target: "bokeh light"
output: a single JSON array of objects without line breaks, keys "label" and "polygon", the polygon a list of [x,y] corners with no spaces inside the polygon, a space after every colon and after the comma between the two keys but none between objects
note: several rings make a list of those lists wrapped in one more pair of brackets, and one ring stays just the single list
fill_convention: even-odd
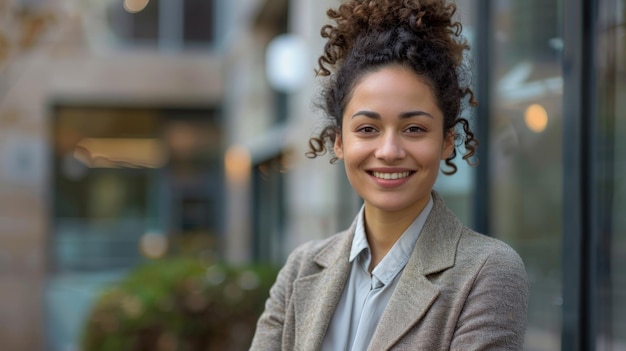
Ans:
[{"label": "bokeh light", "polygon": [[525,122],[528,128],[535,133],[539,133],[543,132],[546,128],[549,120],[547,111],[544,107],[538,104],[532,104],[526,109],[524,117]]},{"label": "bokeh light", "polygon": [[142,254],[146,257],[153,259],[155,259],[163,257],[167,251],[169,244],[166,236],[158,233],[147,232],[140,238],[139,243],[139,247]]},{"label": "bokeh light", "polygon": [[228,181],[236,183],[242,183],[247,181],[250,177],[251,165],[251,157],[248,149],[240,145],[234,145],[227,150],[225,156],[225,170]]}]

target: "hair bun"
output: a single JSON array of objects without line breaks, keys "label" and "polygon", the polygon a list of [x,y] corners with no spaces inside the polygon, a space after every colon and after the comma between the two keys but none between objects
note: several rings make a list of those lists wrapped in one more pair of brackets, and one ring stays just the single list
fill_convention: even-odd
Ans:
[{"label": "hair bun", "polygon": [[[468,47],[463,40],[457,43],[454,38],[460,36],[462,25],[452,19],[457,9],[455,5],[442,0],[352,0],[344,3],[336,9],[329,9],[326,14],[336,23],[323,26],[321,32],[322,37],[328,39],[324,49],[324,53],[318,60],[319,67],[317,71],[319,75],[330,76],[330,70],[345,58],[358,38],[372,32],[380,32],[391,31],[400,27],[409,30],[415,34],[416,39],[436,41],[453,49],[451,51],[457,64],[462,60],[462,51]],[[455,45],[459,49],[454,49]]]}]

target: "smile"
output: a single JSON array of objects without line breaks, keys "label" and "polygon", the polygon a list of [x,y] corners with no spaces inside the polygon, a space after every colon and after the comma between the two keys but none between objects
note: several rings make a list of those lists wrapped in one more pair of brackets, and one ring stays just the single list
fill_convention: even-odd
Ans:
[{"label": "smile", "polygon": [[387,180],[392,180],[404,178],[408,177],[411,173],[412,172],[406,171],[404,172],[385,173],[381,172],[371,172],[372,175],[377,178]]}]

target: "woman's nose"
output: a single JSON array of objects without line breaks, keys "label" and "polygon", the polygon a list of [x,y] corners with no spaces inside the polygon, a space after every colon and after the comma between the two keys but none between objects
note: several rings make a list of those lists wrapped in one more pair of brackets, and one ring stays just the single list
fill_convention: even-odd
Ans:
[{"label": "woman's nose", "polygon": [[389,162],[396,160],[401,159],[405,157],[406,153],[403,147],[399,136],[394,133],[389,133],[380,137],[380,143],[377,148],[375,153],[375,157]]}]

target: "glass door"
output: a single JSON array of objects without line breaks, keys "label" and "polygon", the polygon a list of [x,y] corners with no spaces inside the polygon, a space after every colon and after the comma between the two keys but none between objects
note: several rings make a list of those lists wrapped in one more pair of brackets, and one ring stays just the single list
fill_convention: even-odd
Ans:
[{"label": "glass door", "polygon": [[592,295],[591,306],[593,323],[592,330],[596,351],[613,351],[626,350],[626,260],[626,0],[599,0],[597,10],[595,65],[597,105],[596,109],[598,118],[594,122],[594,134],[592,156],[592,211],[591,215],[592,227],[592,266],[591,283]]},{"label": "glass door", "polygon": [[497,0],[491,2],[490,65],[490,97],[488,135],[489,194],[488,221],[489,234],[503,240],[513,246],[524,260],[531,283],[529,307],[529,322],[525,350],[560,350],[562,305],[561,284],[563,169],[562,158],[563,84],[561,54],[563,43],[561,29],[562,17],[561,2],[557,0]]}]

